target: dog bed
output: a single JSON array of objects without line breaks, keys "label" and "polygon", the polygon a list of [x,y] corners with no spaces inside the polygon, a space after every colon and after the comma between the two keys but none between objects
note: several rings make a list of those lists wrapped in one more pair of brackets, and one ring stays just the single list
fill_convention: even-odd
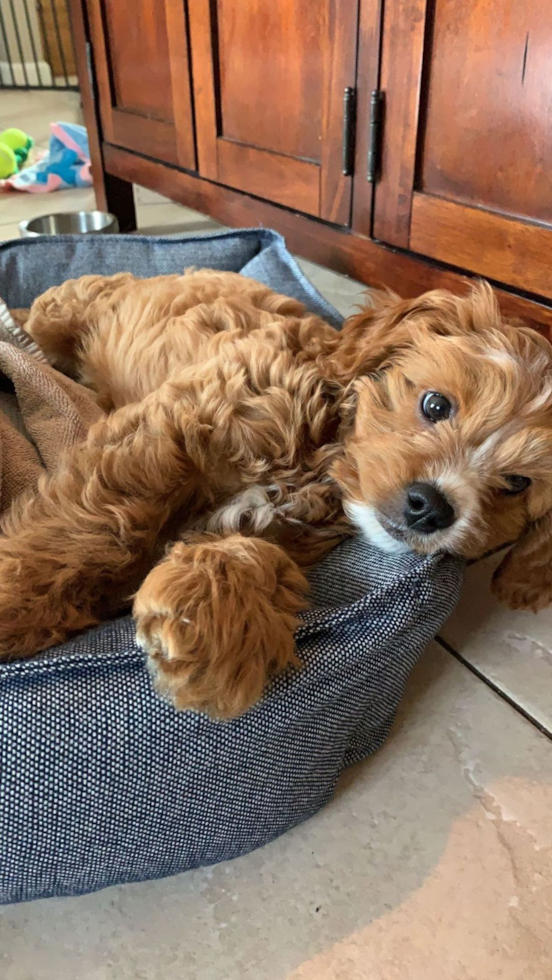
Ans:
[{"label": "dog bed", "polygon": [[[388,733],[408,675],[421,651],[450,612],[459,592],[462,565],[447,556],[383,555],[356,537],[332,552],[311,575],[313,607],[304,616],[296,639],[304,669],[277,677],[259,704],[238,720],[218,724],[199,714],[179,713],[154,693],[129,616],[104,625],[31,660],[0,664],[0,901],[4,903],[89,892],[112,884],[155,878],[236,857],[264,844],[315,813],[330,799],[341,769],[379,748]],[[24,240],[0,246],[0,293],[11,307],[24,307],[49,286],[82,274],[127,271],[143,276],[177,272],[192,265],[239,271],[303,301],[314,311],[338,326],[341,318],[310,285],[274,231],[252,230],[190,239],[121,236]]]}]

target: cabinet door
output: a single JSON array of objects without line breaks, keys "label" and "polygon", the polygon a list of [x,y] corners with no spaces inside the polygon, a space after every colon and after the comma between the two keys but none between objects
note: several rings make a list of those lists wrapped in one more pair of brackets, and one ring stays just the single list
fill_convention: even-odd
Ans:
[{"label": "cabinet door", "polygon": [[189,9],[199,172],[208,178],[271,201],[341,224],[349,224],[351,203],[351,176],[343,174],[344,89],[354,86],[358,0],[189,0]]},{"label": "cabinet door", "polygon": [[195,169],[195,152],[190,84],[185,0],[105,0],[87,0],[104,139],[109,142],[185,168]]},{"label": "cabinet door", "polygon": [[551,0],[386,0],[384,11],[381,83],[386,99],[381,181],[376,190],[374,234],[377,238],[529,292],[552,298],[552,73],[549,62],[552,45]]}]

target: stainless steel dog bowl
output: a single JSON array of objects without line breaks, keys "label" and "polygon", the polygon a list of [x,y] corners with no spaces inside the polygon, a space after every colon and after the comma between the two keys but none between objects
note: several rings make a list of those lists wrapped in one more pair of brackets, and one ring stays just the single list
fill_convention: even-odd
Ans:
[{"label": "stainless steel dog bowl", "polygon": [[119,228],[117,218],[112,214],[99,211],[78,211],[45,215],[26,221],[22,221],[19,225],[20,237],[35,237],[45,235],[87,234],[105,234],[118,232]]}]

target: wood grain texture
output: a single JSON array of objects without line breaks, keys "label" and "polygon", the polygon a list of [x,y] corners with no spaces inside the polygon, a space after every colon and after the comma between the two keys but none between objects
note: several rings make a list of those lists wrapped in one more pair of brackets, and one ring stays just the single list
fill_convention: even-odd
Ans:
[{"label": "wood grain texture", "polygon": [[151,118],[144,118],[136,114],[126,112],[118,108],[112,107],[109,113],[113,142],[129,149],[148,154],[154,158],[173,164],[179,164],[176,142],[176,134],[175,127],[157,119]]},{"label": "wood grain texture", "polygon": [[38,21],[40,32],[43,38],[43,45],[44,53],[49,64],[54,78],[63,78],[67,75],[72,75],[76,74],[76,68],[71,35],[70,18],[66,0],[36,0],[36,8],[39,15]]},{"label": "wood grain texture", "polygon": [[195,123],[192,99],[190,53],[188,47],[188,0],[165,0],[168,41],[168,49],[171,72],[172,109],[176,134],[176,151],[178,163],[183,167],[193,170],[197,169],[195,130]]},{"label": "wood grain texture", "polygon": [[552,228],[506,217],[487,211],[418,193],[413,196],[412,220],[410,240],[412,250],[523,290],[552,298]]},{"label": "wood grain texture", "polygon": [[231,186],[257,196],[312,214],[318,214],[320,209],[320,169],[316,164],[302,160],[284,157],[282,155],[234,143],[228,140],[219,140],[217,144],[218,170],[224,182]]},{"label": "wood grain texture", "polygon": [[[140,0],[140,14],[144,21],[138,32],[140,40],[135,39],[136,25],[135,16],[130,17],[128,7],[117,0],[86,0],[97,76],[102,127],[106,136],[111,142],[173,164],[195,169],[195,148],[193,138],[193,117],[187,60],[187,39],[183,9],[177,10],[177,0]],[[178,131],[175,122],[173,88],[177,91]],[[155,29],[146,39],[143,35],[144,26],[155,23]],[[167,35],[167,22],[172,28],[170,46]]]},{"label": "wood grain texture", "polygon": [[94,67],[102,131],[105,138],[112,143],[116,142],[112,119],[113,104],[108,59],[108,51],[104,35],[101,0],[85,0],[87,19],[89,26],[90,40],[93,50]]},{"label": "wood grain texture", "polygon": [[103,159],[101,125],[96,98],[96,93],[89,74],[86,45],[89,40],[89,28],[86,13],[86,9],[81,0],[70,0],[69,7],[75,56],[84,120],[88,135],[92,174],[97,209],[116,214],[121,232],[132,231],[136,228],[136,217],[132,184],[127,181],[105,171]]},{"label": "wood grain texture", "polygon": [[[247,0],[191,0],[189,13],[199,172],[205,177],[237,188],[256,187],[253,192],[336,222],[349,223],[352,180],[342,174],[343,91],[346,85],[354,85],[358,0]],[[269,192],[277,155],[279,159],[277,194]],[[312,183],[309,191],[304,187],[307,173]],[[282,179],[287,172],[287,186],[283,192]]]},{"label": "wood grain texture", "polygon": [[96,102],[96,94],[88,71],[87,44],[89,37],[89,30],[86,6],[79,0],[70,0],[69,8],[74,46],[77,72],[84,120],[88,135],[90,158],[96,196],[101,195],[104,176],[102,153],[102,136]]},{"label": "wood grain texture", "polygon": [[327,49],[329,3],[324,0],[276,0],[217,0],[218,54],[222,135],[236,142],[320,163],[323,104],[319,96],[323,89]]},{"label": "wood grain texture", "polygon": [[383,0],[363,0],[360,7],[357,74],[357,125],[355,155],[355,171],[353,183],[353,203],[352,226],[354,230],[363,235],[370,236],[372,231],[372,216],[374,185],[367,181],[368,145],[370,118],[370,100],[372,92],[379,87],[379,55]]},{"label": "wood grain texture", "polygon": [[171,79],[165,0],[133,0],[132,7],[120,0],[100,0],[102,7],[114,98],[113,103],[118,109],[156,120],[173,123]]},{"label": "wood grain texture", "polygon": [[414,185],[426,9],[426,0],[385,0],[383,18],[383,34],[381,72],[381,87],[385,93],[384,136],[381,172],[381,178],[376,189],[374,215],[374,236],[382,241],[407,248],[409,243],[411,196]]},{"label": "wood grain texture", "polygon": [[512,215],[552,222],[552,9],[548,0],[436,0],[428,84],[428,98],[423,140],[423,163],[417,188],[430,194]]},{"label": "wood grain texture", "polygon": [[[460,295],[466,288],[466,277],[460,274],[412,255],[403,253],[348,231],[290,211],[163,165],[106,144],[104,148],[105,167],[110,175],[148,187],[234,227],[254,227],[260,224],[276,229],[286,236],[288,247],[295,252],[376,288],[386,286],[406,297],[416,296],[431,288],[447,288]],[[552,339],[552,304],[534,302],[500,289],[496,292],[504,315],[520,317]]]},{"label": "wood grain texture", "polygon": [[[324,67],[322,109],[320,199],[319,217],[337,224],[348,225],[351,219],[352,177],[343,175],[342,166],[344,91],[346,87],[355,88],[357,30],[359,11],[358,0],[333,0],[327,4],[327,38],[323,50]],[[312,100],[312,93],[307,92],[302,116],[307,116]]]},{"label": "wood grain texture", "polygon": [[219,123],[217,113],[216,71],[215,56],[216,34],[215,35],[216,22],[212,24],[210,0],[191,0],[188,7],[189,32],[192,55],[192,82],[195,111],[195,129],[198,171],[204,177],[214,180],[218,179],[217,142],[219,131]]}]

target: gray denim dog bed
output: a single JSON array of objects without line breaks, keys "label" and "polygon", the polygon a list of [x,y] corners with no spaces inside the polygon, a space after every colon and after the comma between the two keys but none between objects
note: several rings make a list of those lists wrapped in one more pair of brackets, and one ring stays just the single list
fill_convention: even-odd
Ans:
[{"label": "gray denim dog bed", "polygon": [[[214,723],[201,714],[179,713],[154,694],[129,616],[102,626],[29,661],[0,664],[0,903],[83,893],[118,883],[161,877],[238,856],[264,844],[315,813],[330,798],[341,769],[379,748],[388,733],[408,675],[421,651],[450,612],[459,592],[462,565],[448,557],[385,556],[357,538],[338,547],[311,575],[313,608],[305,614],[296,639],[304,670],[277,678],[260,704],[234,722]],[[17,241],[0,247],[0,293],[12,307],[24,307],[49,286],[86,273],[112,273],[126,269],[142,276],[179,272],[191,265],[239,271],[300,300],[336,326],[341,319],[306,280],[278,235],[264,229],[187,239],[122,236]]]}]

